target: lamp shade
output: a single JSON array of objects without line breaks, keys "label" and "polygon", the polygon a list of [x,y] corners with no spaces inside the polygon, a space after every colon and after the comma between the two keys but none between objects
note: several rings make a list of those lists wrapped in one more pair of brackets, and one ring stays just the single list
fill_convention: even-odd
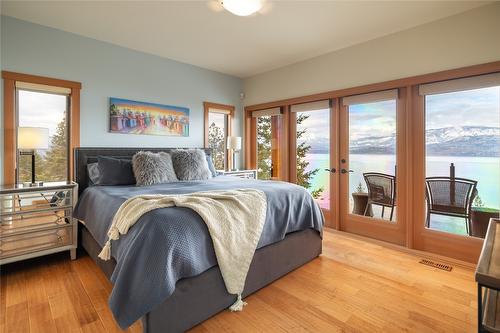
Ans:
[{"label": "lamp shade", "polygon": [[242,137],[230,136],[227,138],[227,149],[238,150],[236,151],[241,150],[242,146]]},{"label": "lamp shade", "polygon": [[34,150],[35,149],[48,149],[49,141],[49,132],[48,128],[32,127],[18,127],[18,149]]}]

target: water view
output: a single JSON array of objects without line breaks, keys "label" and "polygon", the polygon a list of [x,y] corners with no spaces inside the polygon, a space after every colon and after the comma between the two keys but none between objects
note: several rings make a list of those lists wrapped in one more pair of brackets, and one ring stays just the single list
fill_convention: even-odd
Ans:
[{"label": "water view", "polygon": [[[448,176],[449,172],[450,162],[455,163],[456,177],[474,179],[478,181],[478,193],[485,207],[496,208],[500,208],[500,159],[495,157],[433,156],[427,157],[427,174],[430,176]],[[390,174],[394,174],[395,156],[391,155],[367,155],[351,154],[351,164],[350,168],[354,171],[351,175],[350,189],[350,193],[357,192],[357,188],[361,182],[363,191],[366,191],[366,185],[361,171],[368,170],[375,170],[379,172]],[[311,191],[324,186],[325,189],[318,201],[323,208],[328,208],[330,195],[330,190],[328,182],[330,175],[326,172],[319,172],[312,180]],[[307,154],[306,159],[309,163],[309,169],[318,169],[322,170],[330,167],[329,154]]]}]

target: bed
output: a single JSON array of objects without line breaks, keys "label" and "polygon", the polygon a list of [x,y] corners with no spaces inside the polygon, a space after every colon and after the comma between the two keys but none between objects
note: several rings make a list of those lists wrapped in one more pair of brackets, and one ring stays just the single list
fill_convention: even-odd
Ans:
[{"label": "bed", "polygon": [[[75,153],[75,178],[79,186],[79,199],[74,216],[80,220],[80,240],[79,245],[83,247],[114,285],[110,300],[110,307],[119,325],[124,329],[141,316],[144,332],[183,332],[227,308],[235,301],[235,295],[228,294],[215,258],[210,238],[201,218],[191,210],[179,207],[159,209],[142,216],[149,219],[133,229],[113,249],[113,258],[109,261],[99,260],[98,255],[104,243],[113,214],[126,199],[137,194],[163,193],[167,194],[237,188],[257,188],[265,192],[268,199],[266,223],[247,276],[243,298],[320,255],[322,248],[323,217],[320,209],[302,188],[292,184],[280,182],[245,180],[227,176],[220,176],[210,180],[198,182],[182,182],[141,187],[131,186],[89,186],[87,164],[97,162],[97,156],[104,156],[129,159],[140,150],[168,152],[172,149],[146,148],[76,148]],[[173,213],[181,223],[174,223]],[[204,149],[207,155],[211,154],[211,149]]]}]

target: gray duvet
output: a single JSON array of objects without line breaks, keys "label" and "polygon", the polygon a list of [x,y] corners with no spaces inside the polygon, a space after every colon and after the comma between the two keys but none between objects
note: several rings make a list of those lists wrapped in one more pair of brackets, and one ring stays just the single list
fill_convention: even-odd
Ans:
[{"label": "gray duvet", "polygon": [[[112,255],[117,263],[111,279],[114,286],[109,300],[109,305],[119,325],[124,329],[160,304],[173,293],[177,280],[198,275],[217,264],[212,242],[203,220],[193,211],[187,208],[173,207],[155,210],[144,215],[129,231],[118,240],[113,242]],[[285,182],[246,180],[233,177],[220,176],[206,181],[178,182],[144,187],[128,186],[95,186],[87,188],[80,197],[74,212],[75,217],[85,222],[86,227],[98,243],[103,246],[107,238],[107,231],[115,213],[123,202],[130,197],[142,194],[179,194],[203,191],[245,188],[261,189],[266,194],[267,200],[266,221],[257,249],[283,240],[287,233],[312,228],[321,233],[323,225],[323,216],[319,207],[306,190],[299,186]]]}]

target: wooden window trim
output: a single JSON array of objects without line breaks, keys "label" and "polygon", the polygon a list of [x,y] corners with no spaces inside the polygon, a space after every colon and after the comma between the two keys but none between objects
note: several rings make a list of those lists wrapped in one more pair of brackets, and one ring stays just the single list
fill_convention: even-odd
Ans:
[{"label": "wooden window trim", "polygon": [[[444,234],[438,231],[426,229],[421,225],[422,215],[421,203],[416,197],[423,198],[424,193],[423,182],[416,181],[425,178],[425,162],[421,158],[424,144],[422,134],[415,133],[423,127],[423,106],[422,99],[418,93],[418,86],[422,84],[463,78],[500,72],[500,61],[487,63],[415,76],[372,84],[280,100],[246,106],[244,110],[245,118],[245,161],[247,168],[256,168],[256,121],[251,115],[253,111],[278,107],[283,108],[284,114],[289,120],[284,122],[285,131],[289,135],[283,139],[288,141],[288,158],[284,160],[284,168],[289,168],[288,175],[288,181],[295,178],[295,171],[290,169],[294,158],[293,149],[294,142],[292,137],[294,116],[288,115],[291,105],[330,99],[334,101],[334,105],[339,108],[339,100],[343,97],[374,92],[391,89],[401,89],[404,96],[401,107],[405,107],[403,128],[406,133],[406,139],[401,149],[405,148],[404,157],[401,165],[406,165],[406,173],[399,175],[401,182],[406,182],[405,190],[407,195],[399,198],[404,200],[405,209],[400,212],[400,218],[404,219],[406,235],[404,243],[407,248],[434,252],[453,258],[474,263],[477,259],[481,248],[482,240],[475,238],[465,239],[461,236],[450,234]],[[338,208],[332,223],[333,228],[341,229]],[[439,242],[444,239],[449,243],[445,246]],[[336,126],[337,133],[331,133],[336,135],[343,128]],[[337,161],[332,161],[331,165],[336,165]],[[340,116],[337,111],[335,117]]]},{"label": "wooden window trim", "polygon": [[[213,110],[223,110],[228,112],[227,115],[228,116],[227,123],[227,136],[232,136],[232,121],[234,116],[235,110],[235,106],[231,105],[209,102],[203,102],[204,110],[204,147],[208,148],[209,144],[208,140],[209,140],[208,136],[209,128],[209,116],[210,112],[217,113],[217,111],[210,111]],[[229,155],[226,150],[225,155],[225,164],[229,171],[232,169],[232,159],[229,158]],[[227,140],[227,137],[224,139]]]},{"label": "wooden window trim", "polygon": [[22,82],[52,86],[62,87],[71,89],[70,97],[69,124],[69,168],[70,179],[74,180],[74,162],[73,149],[80,146],[80,97],[81,83],[53,78],[6,71],[2,71],[2,77],[4,85],[4,165],[3,184],[14,184],[16,181],[15,177],[16,163],[16,91],[16,82]]}]

